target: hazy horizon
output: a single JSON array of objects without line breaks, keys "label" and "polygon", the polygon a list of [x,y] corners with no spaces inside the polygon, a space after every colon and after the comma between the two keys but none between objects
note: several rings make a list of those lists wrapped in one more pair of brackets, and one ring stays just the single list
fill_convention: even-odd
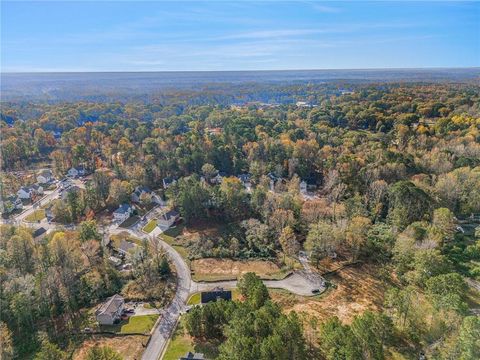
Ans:
[{"label": "hazy horizon", "polygon": [[297,69],[293,68],[279,69],[260,69],[244,70],[240,69],[220,70],[135,70],[137,71],[129,70],[121,71],[123,70],[111,71],[106,70],[98,71],[2,71],[0,69],[1,74],[66,74],[73,73],[71,74],[90,73],[190,73],[214,73],[218,72],[222,73],[227,72],[277,72],[300,71],[343,71],[341,70],[350,71],[373,71],[377,70],[382,71],[422,70],[443,70],[480,69],[480,66],[454,66],[444,67],[440,66],[436,67],[432,66],[433,67],[375,67],[367,68],[369,67],[361,68],[313,68]]}]

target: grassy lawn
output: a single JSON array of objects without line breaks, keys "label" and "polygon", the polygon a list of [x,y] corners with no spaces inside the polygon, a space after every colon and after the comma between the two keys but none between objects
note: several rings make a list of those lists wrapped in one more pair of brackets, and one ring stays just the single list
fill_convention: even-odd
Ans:
[{"label": "grassy lawn", "polygon": [[129,218],[119,225],[119,227],[128,228],[132,226],[137,223],[140,219],[140,217],[136,215],[130,217]]},{"label": "grassy lawn", "polygon": [[155,228],[157,224],[157,220],[156,219],[152,219],[144,226],[143,231],[146,233],[151,233]]},{"label": "grassy lawn", "polygon": [[180,224],[182,225],[177,225],[176,227],[170,228],[164,232],[163,231],[163,235],[165,235],[169,237],[174,238],[182,234],[184,227],[184,225]]},{"label": "grassy lawn", "polygon": [[198,293],[193,293],[195,294],[191,295],[187,302],[187,305],[193,305],[200,304],[201,299],[201,295],[198,291]]},{"label": "grassy lawn", "polygon": [[31,222],[35,222],[40,221],[46,217],[44,209],[40,209],[36,210],[31,214],[25,217],[25,221]]},{"label": "grassy lawn", "polygon": [[188,351],[197,352],[203,353],[207,359],[215,359],[218,355],[218,344],[196,342],[194,339],[189,336],[185,328],[184,321],[182,317],[177,326],[171,339],[168,344],[163,360],[178,360],[180,357],[185,355]]},{"label": "grassy lawn", "polygon": [[179,245],[176,244],[175,239],[178,236],[183,233],[182,232],[184,227],[183,225],[179,225],[174,228],[171,228],[167,230],[160,235],[160,238],[168,244],[172,246],[182,257],[185,260],[190,268],[190,264],[189,255],[188,249],[183,246]]},{"label": "grassy lawn", "polygon": [[148,315],[134,316],[130,317],[128,323],[122,326],[120,332],[124,334],[133,333],[147,333],[151,330],[159,316],[160,315]]}]

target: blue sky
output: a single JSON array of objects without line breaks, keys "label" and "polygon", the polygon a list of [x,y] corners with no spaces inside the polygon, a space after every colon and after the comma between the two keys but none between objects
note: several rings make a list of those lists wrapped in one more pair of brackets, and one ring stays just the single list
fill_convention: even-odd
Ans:
[{"label": "blue sky", "polygon": [[164,2],[160,1],[137,2],[119,1],[95,2],[52,1],[48,2],[1,1],[1,71],[6,72],[41,71],[152,71],[290,69],[389,68],[420,67],[461,67],[480,66],[480,2],[366,2],[268,1],[264,2],[242,1],[231,2],[223,1]]}]

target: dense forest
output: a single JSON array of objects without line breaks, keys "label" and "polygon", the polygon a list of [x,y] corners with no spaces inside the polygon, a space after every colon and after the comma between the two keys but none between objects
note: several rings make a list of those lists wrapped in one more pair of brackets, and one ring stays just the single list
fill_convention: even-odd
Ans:
[{"label": "dense forest", "polygon": [[[253,275],[246,276],[240,286],[245,302],[214,303],[188,314],[188,328],[191,336],[221,340],[219,359],[388,359],[387,349],[395,348],[409,358],[425,352],[432,359],[479,359],[480,318],[471,313],[474,306],[466,280],[480,280],[480,233],[478,219],[480,212],[480,87],[473,83],[341,83],[277,86],[265,96],[245,90],[245,96],[230,97],[218,88],[211,92],[180,91],[145,101],[8,102],[1,104],[2,192],[4,199],[24,184],[14,174],[48,165],[58,177],[64,176],[70,167],[84,165],[93,175],[84,192],[53,204],[53,213],[64,222],[83,223],[80,231],[55,234],[45,245],[34,244],[28,229],[5,226],[0,235],[0,304],[3,334],[12,336],[12,350],[20,337],[34,338],[35,347],[64,345],[59,324],[75,323],[79,310],[115,292],[124,280],[105,263],[92,220],[99,213],[127,201],[136,185],[144,185],[157,190],[179,212],[187,225],[210,222],[226,227],[222,237],[185,243],[193,258],[272,259],[280,254],[295,257],[300,249],[307,252],[314,267],[327,257],[339,256],[381,269],[388,287],[382,312],[367,311],[347,325],[336,317],[303,321],[294,313],[284,314]],[[156,274],[165,254],[155,254],[137,280]],[[314,196],[306,198],[300,190],[303,181]],[[161,182],[167,177],[178,180],[165,190]],[[248,174],[251,190],[241,181]],[[224,181],[215,180],[220,173]]]}]

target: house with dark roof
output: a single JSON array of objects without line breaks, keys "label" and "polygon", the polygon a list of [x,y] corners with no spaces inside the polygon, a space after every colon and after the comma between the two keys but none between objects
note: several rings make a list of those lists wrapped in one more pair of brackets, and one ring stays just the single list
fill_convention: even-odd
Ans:
[{"label": "house with dark roof", "polygon": [[251,191],[251,174],[247,173],[244,173],[237,176],[237,178],[241,181],[243,185],[246,189],[247,191]]},{"label": "house with dark roof", "polygon": [[103,304],[99,306],[95,313],[97,322],[101,325],[111,325],[120,319],[124,306],[124,299],[121,295],[116,294],[106,300]]},{"label": "house with dark roof", "polygon": [[175,222],[179,220],[180,216],[180,215],[177,211],[173,210],[169,210],[169,211],[163,214],[158,220],[158,225],[163,229],[171,227]]},{"label": "house with dark roof", "polygon": [[205,360],[204,354],[202,353],[197,353],[187,352],[185,355],[185,356],[179,358],[179,360]]},{"label": "house with dark roof", "polygon": [[144,186],[137,186],[131,196],[132,201],[135,202],[139,203],[142,199],[151,198],[152,194],[151,195],[151,191],[148,187]]},{"label": "house with dark roof", "polygon": [[164,189],[166,189],[177,182],[175,178],[171,177],[167,177],[162,180],[162,181]]},{"label": "house with dark roof", "polygon": [[211,291],[207,291],[201,292],[201,303],[203,304],[220,300],[221,299],[229,301],[232,300],[232,291],[230,290],[225,290],[222,288],[216,288]]},{"label": "house with dark roof", "polygon": [[40,227],[33,232],[33,236],[34,240],[40,240],[46,236],[47,234],[47,230],[45,228],[41,227]]},{"label": "house with dark roof", "polygon": [[123,222],[124,221],[130,217],[133,211],[132,207],[130,205],[123,203],[125,204],[120,205],[118,209],[113,212],[113,216],[115,220],[119,222]]}]

